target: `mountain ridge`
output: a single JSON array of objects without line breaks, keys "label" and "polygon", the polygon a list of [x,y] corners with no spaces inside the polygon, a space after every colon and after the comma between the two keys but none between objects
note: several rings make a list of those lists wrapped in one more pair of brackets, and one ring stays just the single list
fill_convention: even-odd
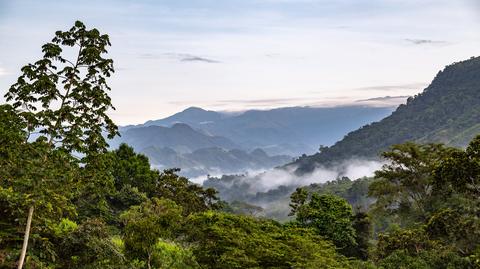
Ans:
[{"label": "mountain ridge", "polygon": [[311,172],[317,165],[323,165],[351,158],[378,158],[379,154],[392,145],[409,141],[422,143],[437,142],[453,146],[464,147],[480,130],[480,57],[473,57],[465,61],[457,62],[447,66],[437,74],[430,85],[421,93],[413,97],[408,98],[407,103],[401,105],[389,116],[380,121],[369,124],[347,134],[343,139],[313,155],[303,157],[287,166],[296,166],[299,173]]},{"label": "mountain ridge", "polygon": [[[169,126],[181,122],[187,124],[196,130],[208,135],[216,135],[228,138],[244,148],[250,150],[257,148],[261,148],[271,155],[284,154],[296,156],[306,153],[314,153],[320,144],[331,145],[347,133],[369,122],[380,119],[390,114],[393,108],[389,107],[372,107],[364,105],[351,105],[349,106],[327,107],[288,107],[265,110],[248,110],[238,114],[231,114],[206,110],[196,107],[188,108],[171,116],[162,119],[149,121],[137,127],[157,125],[162,126]],[[199,115],[191,115],[197,113]]]}]

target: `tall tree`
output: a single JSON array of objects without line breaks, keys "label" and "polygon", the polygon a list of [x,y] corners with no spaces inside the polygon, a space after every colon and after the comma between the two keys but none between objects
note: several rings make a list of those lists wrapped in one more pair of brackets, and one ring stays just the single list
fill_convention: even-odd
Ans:
[{"label": "tall tree", "polygon": [[388,162],[383,168],[375,173],[375,180],[369,187],[369,195],[377,200],[373,205],[374,211],[379,214],[398,217],[403,225],[409,224],[426,220],[429,214],[433,212],[435,208],[435,199],[433,191],[434,184],[433,171],[445,158],[458,150],[454,148],[447,147],[441,144],[434,144],[418,145],[410,142],[393,146],[390,151],[381,154]]},{"label": "tall tree", "polygon": [[[113,108],[110,98],[107,93],[110,89],[107,83],[107,79],[114,72],[113,60],[104,57],[110,44],[108,35],[103,35],[96,29],[88,30],[82,22],[76,21],[73,27],[67,31],[57,31],[52,41],[42,46],[43,57],[34,63],[26,65],[21,69],[22,73],[15,84],[11,86],[5,97],[12,105],[20,119],[25,122],[27,137],[38,132],[36,142],[44,142],[46,149],[43,155],[43,162],[31,169],[44,170],[52,151],[70,155],[76,153],[82,156],[78,161],[88,165],[95,162],[96,158],[107,150],[108,145],[102,133],[107,132],[109,138],[113,138],[118,132],[116,126],[106,113]],[[22,268],[26,253],[34,209],[39,202],[36,198],[28,202],[28,214],[23,246],[17,268]],[[55,174],[46,174],[39,178],[31,178],[31,180],[39,182],[39,189],[44,181],[55,180]],[[65,55],[75,54],[74,59],[68,59]],[[24,143],[30,143],[27,139]]]},{"label": "tall tree", "polygon": [[351,248],[357,246],[355,238],[355,231],[352,225],[352,221],[353,213],[351,205],[347,201],[340,197],[334,195],[313,193],[310,196],[305,189],[299,188],[291,195],[292,202],[291,204],[292,210],[291,215],[295,215],[295,222],[292,224],[307,228],[312,228],[320,235],[332,241],[337,247],[346,252]]}]

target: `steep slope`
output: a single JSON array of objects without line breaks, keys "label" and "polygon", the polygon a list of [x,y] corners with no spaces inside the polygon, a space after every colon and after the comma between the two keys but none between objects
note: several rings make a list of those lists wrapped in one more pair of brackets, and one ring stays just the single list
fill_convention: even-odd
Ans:
[{"label": "steep slope", "polygon": [[348,134],[345,138],[319,153],[299,159],[291,165],[296,165],[300,173],[312,171],[319,164],[327,164],[341,160],[358,157],[376,158],[380,152],[384,151],[391,145],[408,141],[427,142],[440,142],[455,146],[465,146],[476,134],[480,133],[480,57],[448,65],[444,70],[439,72],[430,85],[420,94],[413,98],[409,98],[406,105],[400,105],[391,115],[380,121],[365,126]]}]

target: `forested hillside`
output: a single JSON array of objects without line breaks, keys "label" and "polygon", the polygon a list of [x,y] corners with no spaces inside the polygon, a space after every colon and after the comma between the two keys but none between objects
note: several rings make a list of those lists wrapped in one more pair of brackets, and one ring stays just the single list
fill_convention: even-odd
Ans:
[{"label": "forested hillside", "polygon": [[312,171],[317,164],[326,164],[341,160],[353,158],[377,158],[381,152],[387,149],[392,145],[409,141],[414,141],[423,143],[432,142],[444,143],[448,145],[465,147],[468,143],[480,130],[480,56],[447,66],[444,70],[439,72],[432,82],[421,94],[408,99],[407,104],[401,105],[389,116],[378,122],[370,124],[350,133],[331,147],[325,148],[321,152],[298,160],[292,165],[298,165],[298,172],[304,172]]},{"label": "forested hillside", "polygon": [[[68,31],[56,31],[53,40],[42,47],[43,58],[21,68],[20,78],[7,90],[6,103],[0,105],[0,268],[159,269],[211,268],[216,269],[244,268],[369,269],[422,268],[429,269],[480,268],[480,135],[473,138],[464,150],[439,144],[417,144],[410,142],[396,146],[381,155],[388,161],[372,178],[353,181],[346,178],[296,189],[290,197],[290,220],[283,222],[254,216],[256,207],[240,202],[228,203],[219,199],[216,189],[202,187],[177,174],[175,169],[160,171],[152,168],[147,157],[124,143],[114,150],[109,150],[105,134],[111,139],[119,133],[117,127],[106,113],[113,108],[109,94],[108,78],[114,73],[113,60],[107,57],[110,41],[108,36],[77,21]],[[78,52],[74,60],[66,59],[63,50],[73,48]],[[38,133],[34,140],[29,136]]]}]

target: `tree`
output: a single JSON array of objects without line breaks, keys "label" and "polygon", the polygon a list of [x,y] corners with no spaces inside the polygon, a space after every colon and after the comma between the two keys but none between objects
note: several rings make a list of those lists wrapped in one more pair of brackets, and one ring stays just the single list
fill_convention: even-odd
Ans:
[{"label": "tree", "polygon": [[108,228],[103,221],[96,219],[89,219],[79,225],[68,224],[61,228],[61,233],[57,234],[58,238],[56,243],[58,248],[59,259],[55,261],[55,264],[62,268],[122,268],[118,265],[123,265],[125,262],[125,258],[118,246],[112,241],[108,232]]},{"label": "tree", "polygon": [[[113,65],[113,60],[104,57],[110,44],[108,35],[101,35],[97,29],[87,30],[83,22],[77,21],[69,31],[57,31],[51,42],[42,46],[43,58],[22,68],[22,74],[5,95],[7,101],[11,103],[19,117],[25,124],[24,130],[29,138],[32,133],[39,132],[35,143],[44,143],[46,148],[43,154],[44,162],[31,169],[38,171],[45,168],[51,153],[56,152],[69,155],[75,152],[82,155],[79,161],[87,165],[97,162],[96,158],[107,150],[107,144],[102,132],[107,132],[110,139],[117,134],[117,127],[107,115],[107,110],[114,109],[111,104],[111,100],[107,93],[110,88],[107,84],[107,79],[114,72]],[[34,208],[40,201],[33,199],[28,202],[29,208],[24,240],[19,262],[18,268],[22,268],[26,253]],[[48,180],[56,180],[51,173],[40,178],[29,178],[33,181],[41,183]],[[71,52],[76,49],[76,57],[72,60],[63,56],[65,51]],[[25,140],[25,144],[31,143]]]},{"label": "tree", "polygon": [[392,150],[381,154],[388,162],[383,168],[375,173],[375,181],[369,186],[369,195],[377,200],[373,205],[374,212],[381,214],[398,216],[403,224],[419,221],[423,221],[428,218],[428,214],[434,211],[436,205],[433,190],[434,183],[433,178],[433,172],[436,167],[441,161],[454,152],[459,150],[447,147],[441,144],[433,144],[419,145],[410,142],[392,146]]},{"label": "tree", "polygon": [[[113,176],[116,190],[120,191],[128,185],[132,188],[136,188],[140,193],[144,193],[150,198],[154,197],[172,200],[178,205],[182,206],[184,215],[192,213],[213,209],[219,209],[221,205],[218,202],[217,191],[212,188],[205,188],[191,182],[186,178],[178,175],[179,169],[168,169],[160,172],[151,168],[148,158],[144,155],[136,153],[133,148],[123,143],[119,148],[111,153],[113,161],[110,169]],[[113,203],[120,204],[117,198]]]},{"label": "tree", "polygon": [[[46,141],[40,139],[26,144],[28,138],[23,128],[25,124],[10,105],[2,105],[0,111],[0,202],[2,226],[5,226],[5,231],[10,231],[1,241],[6,240],[14,245],[18,241],[17,236],[22,232],[17,228],[22,225],[30,227],[33,216],[32,203],[36,209],[35,220],[43,225],[32,229],[26,229],[33,237],[33,244],[37,243],[44,253],[48,253],[51,248],[42,239],[49,231],[49,225],[58,221],[64,216],[72,216],[75,212],[73,205],[69,202],[73,195],[72,187],[76,186],[75,180],[80,174],[76,160],[70,155],[58,149],[52,149]],[[28,211],[28,215],[26,217],[24,211]],[[49,257],[53,255],[43,255]]]},{"label": "tree", "polygon": [[121,189],[123,186],[128,185],[138,188],[139,191],[146,193],[150,195],[154,190],[160,173],[156,170],[152,170],[148,158],[144,155],[136,153],[133,148],[125,144],[121,144],[118,149],[115,150],[111,153],[114,160],[112,163],[112,173],[114,177],[116,189]]},{"label": "tree", "polygon": [[318,234],[332,241],[338,248],[346,250],[357,245],[355,238],[355,231],[352,225],[352,208],[350,204],[342,198],[334,195],[328,194],[320,195],[316,193],[311,194],[307,199],[305,190],[300,188],[292,194],[292,212],[295,216],[295,224],[301,227],[313,228]]},{"label": "tree", "polygon": [[134,206],[122,214],[121,218],[125,226],[124,233],[125,248],[127,253],[130,257],[142,258],[146,260],[148,268],[150,269],[155,261],[154,255],[162,245],[159,240],[166,240],[174,238],[181,224],[182,217],[181,216],[182,208],[178,206],[171,200],[153,198],[145,202],[138,206]]},{"label": "tree", "polygon": [[283,225],[271,220],[261,220],[251,217],[208,211],[189,216],[184,228],[185,240],[192,245],[192,250],[201,268],[313,268],[351,268],[346,258],[336,253],[334,246],[317,234],[313,230],[289,225]]},{"label": "tree", "polygon": [[183,212],[185,216],[190,214],[203,211],[220,209],[221,204],[218,202],[217,191],[212,188],[204,188],[196,184],[192,183],[186,178],[178,175],[179,169],[167,169],[160,174],[156,183],[156,186],[153,190],[151,195],[154,197],[162,197],[173,201],[184,208]]},{"label": "tree", "polygon": [[355,231],[355,240],[357,244],[356,246],[352,247],[347,251],[349,256],[356,257],[363,260],[367,260],[369,255],[370,239],[372,235],[372,230],[371,221],[369,217],[365,212],[359,212],[354,215],[352,225]]},{"label": "tree", "polygon": [[291,211],[288,216],[293,216],[298,213],[298,211],[305,207],[305,203],[306,203],[309,196],[308,191],[304,188],[297,188],[295,192],[291,194],[290,199],[290,203]]},{"label": "tree", "polygon": [[434,172],[435,190],[440,192],[440,195],[449,195],[452,191],[468,195],[474,199],[480,195],[480,134],[471,141],[465,151],[456,151],[442,161],[436,168]]}]

